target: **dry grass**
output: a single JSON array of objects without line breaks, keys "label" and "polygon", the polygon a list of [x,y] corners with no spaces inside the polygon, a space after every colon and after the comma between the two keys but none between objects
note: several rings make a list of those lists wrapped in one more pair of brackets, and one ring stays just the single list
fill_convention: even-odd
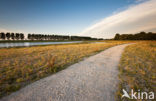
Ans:
[{"label": "dry grass", "polygon": [[[119,65],[120,75],[119,73],[120,82],[119,89],[117,93],[117,101],[128,101],[128,99],[121,99],[121,94],[123,94],[122,89],[126,89],[126,91],[130,92],[131,90],[132,89],[137,92],[139,90],[145,92],[156,92],[156,41],[148,41],[144,42],[139,42],[136,44],[131,45],[127,47],[122,55],[122,57]],[[137,100],[140,101],[146,101],[144,100]],[[135,99],[134,101],[136,101]]]},{"label": "dry grass", "polygon": [[84,57],[92,55],[98,52],[113,46],[124,43],[128,43],[127,42],[115,41],[113,42],[106,43],[88,44],[77,44],[61,45],[41,46],[25,48],[16,48],[4,49],[0,49],[0,97],[10,94],[10,93],[19,89],[27,84],[49,75],[53,73],[55,73],[65,68],[69,65],[79,61],[83,59]]}]

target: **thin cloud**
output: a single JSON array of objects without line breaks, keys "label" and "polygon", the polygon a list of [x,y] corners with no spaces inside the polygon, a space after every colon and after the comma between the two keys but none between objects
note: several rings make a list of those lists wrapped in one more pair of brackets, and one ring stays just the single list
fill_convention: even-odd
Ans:
[{"label": "thin cloud", "polygon": [[99,22],[87,28],[80,33],[78,34],[81,35],[96,37],[110,38],[114,36],[115,33],[135,33],[139,31],[150,31],[150,29],[155,29],[156,27],[156,10],[155,6],[156,4],[156,0],[149,0],[147,1],[142,3],[134,6],[132,6],[125,10],[121,12],[115,14],[109,17],[105,18]]},{"label": "thin cloud", "polygon": [[136,0],[134,1],[138,3],[138,2],[149,1],[147,0]]}]

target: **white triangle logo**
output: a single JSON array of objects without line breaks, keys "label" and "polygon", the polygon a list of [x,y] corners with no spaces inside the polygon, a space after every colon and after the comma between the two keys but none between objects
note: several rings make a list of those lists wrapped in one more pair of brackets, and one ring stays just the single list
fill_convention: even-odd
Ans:
[{"label": "white triangle logo", "polygon": [[123,89],[123,91],[122,89],[123,93],[122,98],[125,97],[126,97],[130,99],[130,97],[127,92],[127,91]]}]

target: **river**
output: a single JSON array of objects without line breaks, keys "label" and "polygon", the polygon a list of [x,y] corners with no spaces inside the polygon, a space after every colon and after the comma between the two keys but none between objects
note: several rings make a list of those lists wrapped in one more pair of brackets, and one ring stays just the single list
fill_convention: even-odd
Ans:
[{"label": "river", "polygon": [[17,47],[26,47],[33,46],[42,45],[46,45],[59,44],[65,44],[76,43],[80,43],[84,41],[68,41],[66,42],[24,42],[10,43],[0,43],[0,48],[4,48]]}]

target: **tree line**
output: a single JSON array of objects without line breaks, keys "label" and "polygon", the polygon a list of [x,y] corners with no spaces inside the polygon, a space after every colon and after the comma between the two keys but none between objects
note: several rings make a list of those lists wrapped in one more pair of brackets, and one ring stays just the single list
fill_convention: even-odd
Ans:
[{"label": "tree line", "polygon": [[26,38],[25,35],[22,33],[14,33],[6,32],[8,33],[1,32],[0,35],[0,39],[3,40],[26,40],[24,39],[31,40],[101,40],[103,39],[91,38],[93,37],[79,36],[72,36],[58,35],[53,35],[39,34],[28,34]]},{"label": "tree line", "polygon": [[0,39],[3,40],[11,40],[9,39],[14,40],[24,40],[25,37],[23,33],[12,33],[6,32],[8,33],[1,32],[0,35]]},{"label": "tree line", "polygon": [[114,40],[156,40],[156,33],[151,32],[145,33],[147,32],[139,32],[141,33],[131,34],[121,34],[117,33],[114,38]]},{"label": "tree line", "polygon": [[86,37],[82,36],[72,36],[58,35],[50,35],[36,34],[28,34],[28,39],[31,40],[97,40],[97,38]]}]

